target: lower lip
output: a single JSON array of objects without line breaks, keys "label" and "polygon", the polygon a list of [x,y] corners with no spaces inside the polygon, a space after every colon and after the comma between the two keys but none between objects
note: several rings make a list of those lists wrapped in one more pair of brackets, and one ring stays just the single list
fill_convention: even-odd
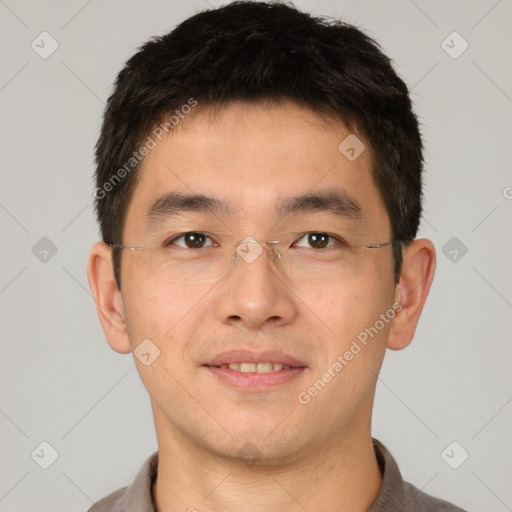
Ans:
[{"label": "lower lip", "polygon": [[232,370],[228,368],[221,368],[213,366],[203,366],[223,382],[234,387],[244,391],[257,392],[269,391],[277,388],[298,378],[306,369],[306,367],[300,367],[264,373],[249,372],[245,373]]}]

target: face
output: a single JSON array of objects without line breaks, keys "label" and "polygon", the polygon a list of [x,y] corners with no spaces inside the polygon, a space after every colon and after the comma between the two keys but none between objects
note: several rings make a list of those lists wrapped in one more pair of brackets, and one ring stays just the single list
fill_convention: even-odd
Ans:
[{"label": "face", "polygon": [[[388,216],[371,174],[371,156],[369,146],[357,157],[337,148],[351,133],[342,127],[326,126],[316,114],[290,103],[271,108],[261,105],[231,104],[215,116],[204,110],[157,145],[147,156],[128,208],[122,245],[144,247],[144,251],[122,251],[121,298],[128,339],[133,350],[145,339],[152,354],[158,347],[160,355],[148,366],[135,359],[142,380],[150,395],[159,439],[166,434],[224,457],[242,457],[252,450],[256,459],[284,462],[336,445],[340,438],[356,432],[368,433],[376,378],[383,358],[395,300],[392,248],[388,246],[351,252],[344,244],[359,246],[392,239]],[[285,241],[277,245],[249,242],[238,246],[238,255],[233,266],[223,266],[235,252],[235,243],[247,239]],[[176,202],[183,195],[206,196],[210,201]],[[183,275],[209,277],[201,280],[179,280]],[[217,267],[226,270],[214,279],[209,271]],[[172,258],[180,270],[170,271]]]}]

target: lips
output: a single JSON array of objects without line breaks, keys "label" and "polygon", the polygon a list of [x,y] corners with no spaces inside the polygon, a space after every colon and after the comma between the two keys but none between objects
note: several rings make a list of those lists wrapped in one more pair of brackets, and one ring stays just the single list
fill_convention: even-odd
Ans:
[{"label": "lips", "polygon": [[274,391],[288,384],[301,377],[307,371],[308,367],[303,361],[282,352],[273,350],[263,350],[259,351],[241,349],[225,351],[206,361],[202,366],[219,382],[231,389],[235,389],[239,392],[260,393]]},{"label": "lips", "polygon": [[[263,373],[267,371],[275,371],[274,368],[278,369],[301,368],[308,367],[305,363],[296,358],[282,352],[273,350],[255,351],[241,349],[237,350],[231,350],[223,352],[205,362],[202,366],[207,366],[222,367],[226,368],[232,365],[231,369],[238,371],[242,371]],[[272,368],[269,370],[268,364],[272,364]],[[262,371],[258,372],[258,367]],[[237,365],[241,365],[237,369]]]},{"label": "lips", "polygon": [[286,370],[290,369],[291,366],[273,362],[256,363],[246,362],[235,362],[237,363],[224,364],[220,365],[220,368],[228,369],[235,371],[243,373],[267,373],[275,371]]}]

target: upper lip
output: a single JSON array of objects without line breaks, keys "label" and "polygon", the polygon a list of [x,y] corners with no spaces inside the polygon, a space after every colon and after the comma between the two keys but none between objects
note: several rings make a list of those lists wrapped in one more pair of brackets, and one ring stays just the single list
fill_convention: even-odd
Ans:
[{"label": "upper lip", "polygon": [[225,351],[203,363],[206,366],[219,366],[223,364],[239,363],[243,362],[254,363],[265,363],[267,362],[278,363],[292,367],[305,367],[307,365],[301,361],[289,355],[279,351],[273,350],[254,351],[252,350],[238,349]]}]

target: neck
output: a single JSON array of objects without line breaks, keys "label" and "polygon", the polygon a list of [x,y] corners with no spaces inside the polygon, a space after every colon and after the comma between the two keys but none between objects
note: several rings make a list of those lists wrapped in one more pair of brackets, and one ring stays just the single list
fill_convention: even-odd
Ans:
[{"label": "neck", "polygon": [[366,512],[378,495],[382,482],[382,476],[375,456],[369,427],[365,432],[354,428],[354,434],[345,434],[324,447],[315,447],[314,453],[300,454],[283,464],[258,461],[255,465],[246,465],[238,460],[218,455],[176,432],[157,428],[159,451],[158,474],[152,491],[156,512],[210,512],[243,510],[247,512],[265,511],[272,512],[292,512],[307,510]]}]

